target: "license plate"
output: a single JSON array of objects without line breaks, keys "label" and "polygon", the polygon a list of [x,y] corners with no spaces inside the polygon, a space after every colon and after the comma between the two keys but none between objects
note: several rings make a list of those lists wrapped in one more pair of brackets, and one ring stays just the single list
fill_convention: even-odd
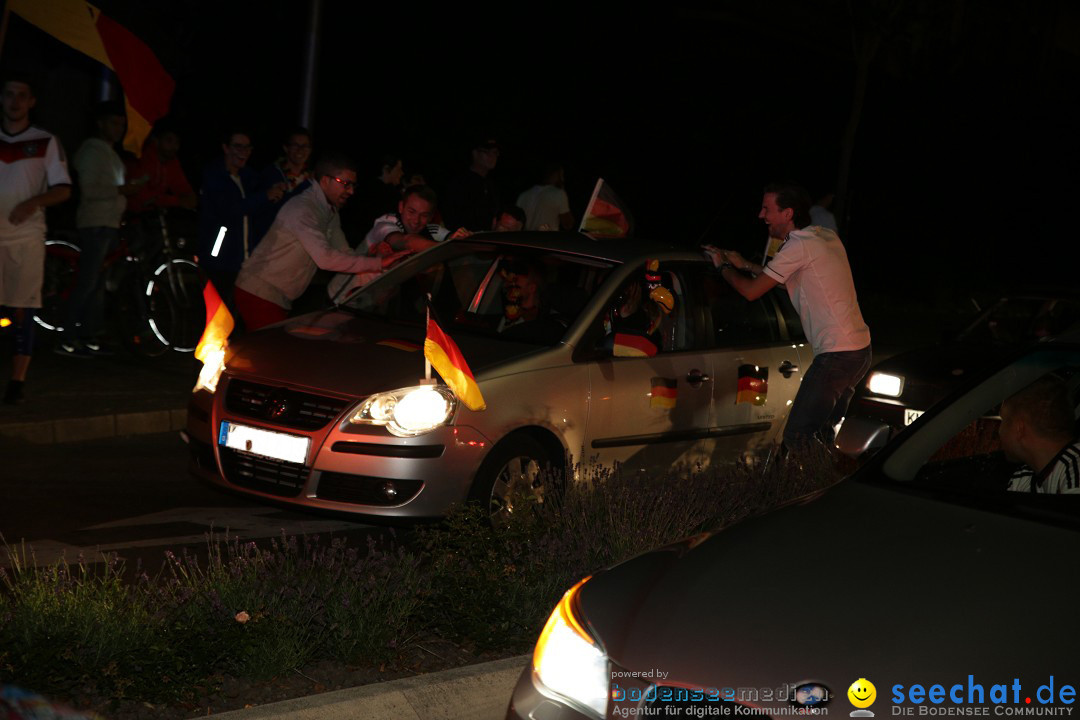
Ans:
[{"label": "license plate", "polygon": [[219,444],[232,449],[282,461],[303,464],[306,460],[311,438],[281,433],[229,422],[221,422],[219,434]]},{"label": "license plate", "polygon": [[924,411],[912,409],[905,408],[904,413],[904,422],[905,426],[911,425],[914,421],[924,413]]}]

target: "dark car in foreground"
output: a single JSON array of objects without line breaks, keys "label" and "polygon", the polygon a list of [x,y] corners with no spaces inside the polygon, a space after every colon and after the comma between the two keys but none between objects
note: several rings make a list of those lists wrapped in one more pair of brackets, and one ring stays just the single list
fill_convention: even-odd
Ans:
[{"label": "dark car in foreground", "polygon": [[1080,324],[1080,293],[1075,289],[1038,289],[1018,292],[1003,296],[976,317],[965,329],[944,343],[897,354],[874,366],[857,389],[836,439],[836,446],[845,454],[854,457],[878,450],[897,434],[973,374],[992,365],[1026,343],[1049,340]]},{"label": "dark car in foreground", "polygon": [[551,616],[514,691],[507,718],[557,720],[574,718],[829,715],[838,717],[1066,715],[1075,703],[1080,679],[1075,643],[1080,636],[1080,573],[1080,496],[1007,492],[1011,467],[998,451],[993,419],[1002,400],[1049,372],[1067,380],[1074,405],[1080,397],[1080,345],[1057,342],[1034,347],[967,379],[962,388],[934,407],[850,477],[818,493],[732,527],[649,552],[588,578],[569,590]]},{"label": "dark car in foreground", "polygon": [[[620,463],[636,470],[700,468],[768,450],[780,436],[801,377],[813,358],[785,293],[772,293],[750,304],[735,294],[700,254],[641,240],[599,241],[578,233],[490,233],[440,244],[395,267],[334,308],[294,318],[240,338],[208,364],[191,397],[186,431],[195,474],[227,488],[258,498],[313,509],[393,519],[441,517],[453,504],[472,499],[504,514],[513,510],[515,495],[542,501],[547,490],[543,466]],[[444,384],[425,385],[424,346],[427,299],[440,326],[459,346],[488,405],[483,411],[466,408]],[[519,294],[539,286],[540,315],[528,321]],[[668,313],[644,302],[659,285],[668,296]],[[642,334],[637,320],[653,324],[656,331]]]}]

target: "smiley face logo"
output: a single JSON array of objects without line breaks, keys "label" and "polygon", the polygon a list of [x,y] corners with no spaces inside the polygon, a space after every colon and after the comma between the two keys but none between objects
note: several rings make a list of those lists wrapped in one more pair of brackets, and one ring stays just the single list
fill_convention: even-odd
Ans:
[{"label": "smiley face logo", "polygon": [[872,683],[864,678],[861,678],[850,685],[847,693],[849,700],[854,707],[859,708],[867,708],[874,703],[876,696],[876,688]]}]

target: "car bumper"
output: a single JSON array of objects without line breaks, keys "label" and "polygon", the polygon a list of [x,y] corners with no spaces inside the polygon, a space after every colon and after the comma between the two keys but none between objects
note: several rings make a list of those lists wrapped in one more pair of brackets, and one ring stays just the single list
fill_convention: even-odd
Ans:
[{"label": "car bumper", "polygon": [[[356,400],[340,403],[344,409],[322,427],[306,430],[280,425],[228,409],[221,397],[202,391],[193,393],[189,406],[187,429],[193,474],[238,493],[288,505],[362,516],[411,519],[442,517],[453,504],[465,501],[477,468],[490,446],[486,437],[471,427],[447,426],[414,438],[397,438],[381,427],[352,425],[345,420]],[[305,463],[291,463],[228,448],[218,443],[220,427],[224,421],[311,439]]]},{"label": "car bumper", "polygon": [[580,711],[559,700],[544,694],[534,679],[532,664],[530,663],[522,673],[514,689],[506,716],[507,720],[595,720],[595,716]]}]

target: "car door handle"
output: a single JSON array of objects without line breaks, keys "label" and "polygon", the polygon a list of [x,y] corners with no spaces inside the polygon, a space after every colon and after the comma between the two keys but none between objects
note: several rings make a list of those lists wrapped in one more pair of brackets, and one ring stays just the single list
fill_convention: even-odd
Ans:
[{"label": "car door handle", "polygon": [[705,382],[709,381],[710,379],[709,375],[703,373],[697,369],[692,369],[687,374],[686,379],[691,387],[696,387]]},{"label": "car door handle", "polygon": [[799,370],[798,366],[785,359],[779,366],[778,371],[786,378],[790,378],[791,375]]}]

